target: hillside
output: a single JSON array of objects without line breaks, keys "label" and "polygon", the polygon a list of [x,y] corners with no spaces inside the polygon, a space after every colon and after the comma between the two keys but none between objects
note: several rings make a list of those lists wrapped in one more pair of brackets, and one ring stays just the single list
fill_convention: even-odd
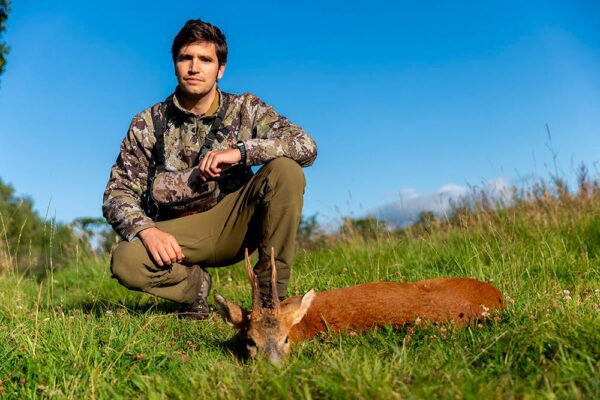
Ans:
[{"label": "hillside", "polygon": [[[509,398],[518,397],[599,398],[600,390],[600,193],[595,185],[581,184],[578,193],[570,194],[559,181],[520,192],[511,208],[498,211],[484,201],[474,210],[457,211],[449,221],[432,220],[400,232],[386,232],[338,238],[312,251],[298,251],[291,286],[292,294],[378,280],[407,281],[446,276],[469,276],[492,282],[504,293],[509,308],[485,322],[460,331],[448,326],[418,325],[397,330],[381,329],[364,334],[329,335],[295,346],[285,368],[277,370],[264,361],[242,361],[236,357],[240,345],[231,329],[215,315],[207,322],[180,321],[170,315],[171,305],[143,294],[128,292],[111,279],[106,258],[74,262],[59,271],[50,271],[42,280],[10,272],[0,278],[0,389],[8,398],[112,398],[118,397],[168,398],[315,398]],[[215,289],[230,299],[250,304],[250,289],[241,264],[213,272]]]}]

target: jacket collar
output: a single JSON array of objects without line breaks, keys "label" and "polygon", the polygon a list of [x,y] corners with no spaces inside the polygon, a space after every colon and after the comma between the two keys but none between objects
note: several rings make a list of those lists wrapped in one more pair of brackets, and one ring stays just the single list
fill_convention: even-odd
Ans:
[{"label": "jacket collar", "polygon": [[213,102],[205,114],[198,116],[190,111],[184,108],[179,101],[177,97],[178,95],[181,96],[181,90],[178,85],[175,92],[170,95],[165,101],[170,109],[180,116],[184,115],[202,118],[213,118],[217,113],[223,105],[223,94],[217,86],[217,94],[214,99]]}]

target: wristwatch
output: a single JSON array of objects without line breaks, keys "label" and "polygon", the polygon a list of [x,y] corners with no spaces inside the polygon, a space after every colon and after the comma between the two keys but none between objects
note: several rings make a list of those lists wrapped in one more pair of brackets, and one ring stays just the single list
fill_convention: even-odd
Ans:
[{"label": "wristwatch", "polygon": [[241,153],[241,157],[240,164],[245,166],[246,165],[247,157],[246,149],[245,145],[243,141],[238,141],[236,144],[236,146],[240,152]]}]

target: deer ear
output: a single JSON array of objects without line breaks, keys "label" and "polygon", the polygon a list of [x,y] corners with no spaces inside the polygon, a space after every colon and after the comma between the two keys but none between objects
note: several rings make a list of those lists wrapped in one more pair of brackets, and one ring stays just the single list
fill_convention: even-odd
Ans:
[{"label": "deer ear", "polygon": [[283,312],[290,323],[290,327],[299,323],[305,315],[310,307],[316,295],[315,291],[312,289],[305,294],[302,298],[286,305]]},{"label": "deer ear", "polygon": [[244,321],[246,313],[240,306],[234,303],[229,302],[222,296],[215,292],[214,294],[215,306],[216,311],[221,315],[226,323],[231,326],[239,329]]}]

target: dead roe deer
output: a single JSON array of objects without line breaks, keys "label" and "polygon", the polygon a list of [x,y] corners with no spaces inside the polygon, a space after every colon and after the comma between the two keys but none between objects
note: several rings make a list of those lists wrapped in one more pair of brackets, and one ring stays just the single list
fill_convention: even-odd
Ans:
[{"label": "dead roe deer", "polygon": [[245,342],[249,356],[265,355],[273,364],[280,364],[289,352],[290,342],[297,342],[311,338],[323,331],[341,332],[345,330],[364,331],[376,326],[400,326],[412,323],[418,318],[432,322],[451,322],[462,327],[471,321],[484,318],[493,310],[505,308],[501,292],[490,284],[469,278],[441,278],[402,283],[392,282],[377,282],[318,292],[311,290],[304,295],[289,298],[280,303],[278,298],[276,280],[277,275],[273,252],[271,256],[271,301],[274,308],[264,308],[261,303],[258,281],[254,274],[247,251],[245,257],[247,274],[252,285],[253,297],[252,310],[248,311],[233,303],[229,302],[218,293],[214,294],[216,309],[226,322],[238,330]]}]

